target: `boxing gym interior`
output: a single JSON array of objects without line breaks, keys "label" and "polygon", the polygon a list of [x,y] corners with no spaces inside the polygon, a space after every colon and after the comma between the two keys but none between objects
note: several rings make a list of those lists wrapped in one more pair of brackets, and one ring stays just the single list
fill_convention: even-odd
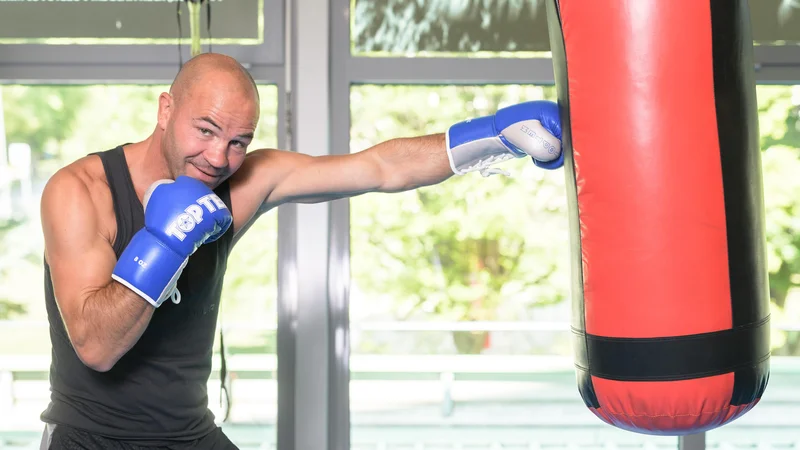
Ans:
[{"label": "boxing gym interior", "polygon": [[[523,102],[546,100],[559,103],[563,167],[546,171],[522,157],[501,163],[502,174],[469,173],[409,191],[360,195],[315,203],[285,203],[261,216],[230,251],[218,310],[207,398],[216,423],[239,449],[325,450],[800,450],[800,0],[182,0],[70,1],[0,0],[0,450],[41,449],[53,360],[46,302],[41,198],[46,184],[59,169],[90,154],[143,139],[154,130],[160,97],[187,61],[203,52],[228,55],[243,65],[258,87],[260,113],[250,149],[278,149],[319,157],[356,153],[387,140],[445,132],[453,124]],[[70,264],[97,270],[78,255]]]}]

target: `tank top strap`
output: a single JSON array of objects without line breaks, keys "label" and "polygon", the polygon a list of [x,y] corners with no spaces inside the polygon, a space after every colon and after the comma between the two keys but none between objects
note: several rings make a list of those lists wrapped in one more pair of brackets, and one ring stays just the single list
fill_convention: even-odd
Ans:
[{"label": "tank top strap", "polygon": [[[230,193],[230,187],[229,180],[226,180],[213,190],[228,208],[232,213],[233,209]],[[228,230],[218,241],[222,251],[227,255],[232,250],[233,244],[233,225]]]},{"label": "tank top strap", "polygon": [[142,204],[137,195],[132,181],[122,145],[116,148],[96,153],[101,159],[112,197],[117,227],[116,238],[112,246],[118,258],[136,232],[144,226],[144,213]]}]

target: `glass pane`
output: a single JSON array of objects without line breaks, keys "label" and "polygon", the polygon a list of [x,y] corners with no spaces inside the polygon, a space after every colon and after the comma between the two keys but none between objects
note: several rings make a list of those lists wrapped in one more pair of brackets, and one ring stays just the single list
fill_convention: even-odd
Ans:
[{"label": "glass pane", "polygon": [[749,0],[751,7],[751,19],[753,38],[757,44],[781,45],[785,44],[794,45],[800,43],[800,3],[796,0]]},{"label": "glass pane", "polygon": [[[229,419],[223,426],[230,439],[241,448],[268,448],[276,443],[277,403],[277,238],[277,210],[273,210],[257,220],[236,245],[231,253],[225,278],[219,324],[223,329],[232,404]],[[275,85],[262,86],[258,87],[261,97],[261,115],[255,138],[249,149],[277,148],[278,106],[278,91]],[[209,391],[210,406],[220,421],[223,417],[218,396],[220,391],[217,375],[211,383],[215,389]]]},{"label": "glass pane", "polygon": [[772,302],[772,348],[771,373],[768,386],[762,399],[750,412],[728,425],[707,434],[708,445],[716,448],[756,446],[775,449],[785,444],[797,446],[800,426],[800,417],[797,413],[800,407],[800,289],[800,220],[800,182],[797,175],[800,171],[800,86],[758,86],[758,96],[764,184],[770,287]]},{"label": "glass pane", "polygon": [[[424,449],[522,449],[546,447],[647,445],[651,448],[676,449],[678,438],[640,435],[605,425],[586,408],[577,390],[570,341],[570,265],[567,206],[563,172],[538,170],[527,158],[503,164],[513,177],[458,176],[438,185],[391,195],[365,195],[351,200],[351,391],[352,448]],[[532,99],[555,99],[553,86],[389,86],[359,85],[351,87],[351,151],[356,152],[389,138],[441,132],[464,118],[490,114],[502,106]]]},{"label": "glass pane", "polygon": [[[186,2],[141,0],[77,2],[73,0],[40,1],[36,0],[0,1],[0,44],[28,44],[35,43],[58,44],[176,44],[178,34],[187,40],[190,36],[190,14]],[[264,0],[238,0],[234,2],[211,1],[210,5],[213,19],[210,24],[210,34],[215,44],[259,44],[263,42],[263,16]],[[207,1],[198,9],[200,16],[199,23],[203,38],[208,38]],[[178,15],[178,5],[182,11]]]},{"label": "glass pane", "polygon": [[[431,0],[427,1],[407,0],[352,0],[351,39],[352,53],[361,56],[427,56],[432,53],[436,56],[454,56],[469,57],[492,56],[529,57],[533,56],[548,57],[550,48],[545,0]],[[800,3],[796,0],[750,0],[754,41],[761,43],[800,43]]]},{"label": "glass pane", "polygon": [[[168,86],[102,85],[74,86],[33,85],[0,85],[0,255],[0,376],[4,387],[0,397],[4,419],[0,423],[0,441],[12,431],[21,441],[32,445],[40,439],[42,427],[39,416],[49,402],[48,372],[50,357],[50,345],[42,279],[43,242],[39,212],[41,190],[54,171],[91,152],[100,151],[145,138],[153,131],[158,96]],[[220,325],[225,327],[225,344],[232,384],[233,405],[226,431],[234,442],[252,443],[254,428],[258,433],[258,442],[273,440],[277,405],[275,376],[276,278],[277,214],[270,213],[255,224],[234,249],[229,260],[220,315]],[[277,88],[272,85],[259,86],[261,97],[261,119],[252,148],[275,147],[277,142]],[[214,373],[209,383],[209,406],[219,420],[224,416],[220,406],[218,374]],[[218,341],[214,352],[218,360]]]},{"label": "glass pane", "polygon": [[548,52],[538,56],[549,56],[549,43],[544,2],[540,0],[466,0],[462,1],[442,0],[417,1],[413,0],[352,0],[351,36],[353,53],[366,56],[403,55],[423,56],[427,53],[436,53],[439,57],[443,53],[451,53],[460,56],[496,56],[500,53],[515,57],[531,56],[530,52]]}]

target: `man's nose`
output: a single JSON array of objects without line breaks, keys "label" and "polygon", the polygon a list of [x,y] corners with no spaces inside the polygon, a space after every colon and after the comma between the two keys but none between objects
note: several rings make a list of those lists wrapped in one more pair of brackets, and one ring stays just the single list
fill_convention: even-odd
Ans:
[{"label": "man's nose", "polygon": [[205,157],[207,161],[210,165],[216,169],[220,170],[226,168],[228,165],[227,150],[227,146],[221,145],[216,145],[212,148],[211,148],[205,152]]}]

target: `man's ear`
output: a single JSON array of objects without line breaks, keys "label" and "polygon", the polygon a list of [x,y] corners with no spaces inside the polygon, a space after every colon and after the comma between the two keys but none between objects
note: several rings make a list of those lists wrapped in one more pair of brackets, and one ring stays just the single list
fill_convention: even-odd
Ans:
[{"label": "man's ear", "polygon": [[174,99],[169,93],[163,92],[159,96],[158,119],[158,127],[165,131],[170,118],[174,110]]}]

